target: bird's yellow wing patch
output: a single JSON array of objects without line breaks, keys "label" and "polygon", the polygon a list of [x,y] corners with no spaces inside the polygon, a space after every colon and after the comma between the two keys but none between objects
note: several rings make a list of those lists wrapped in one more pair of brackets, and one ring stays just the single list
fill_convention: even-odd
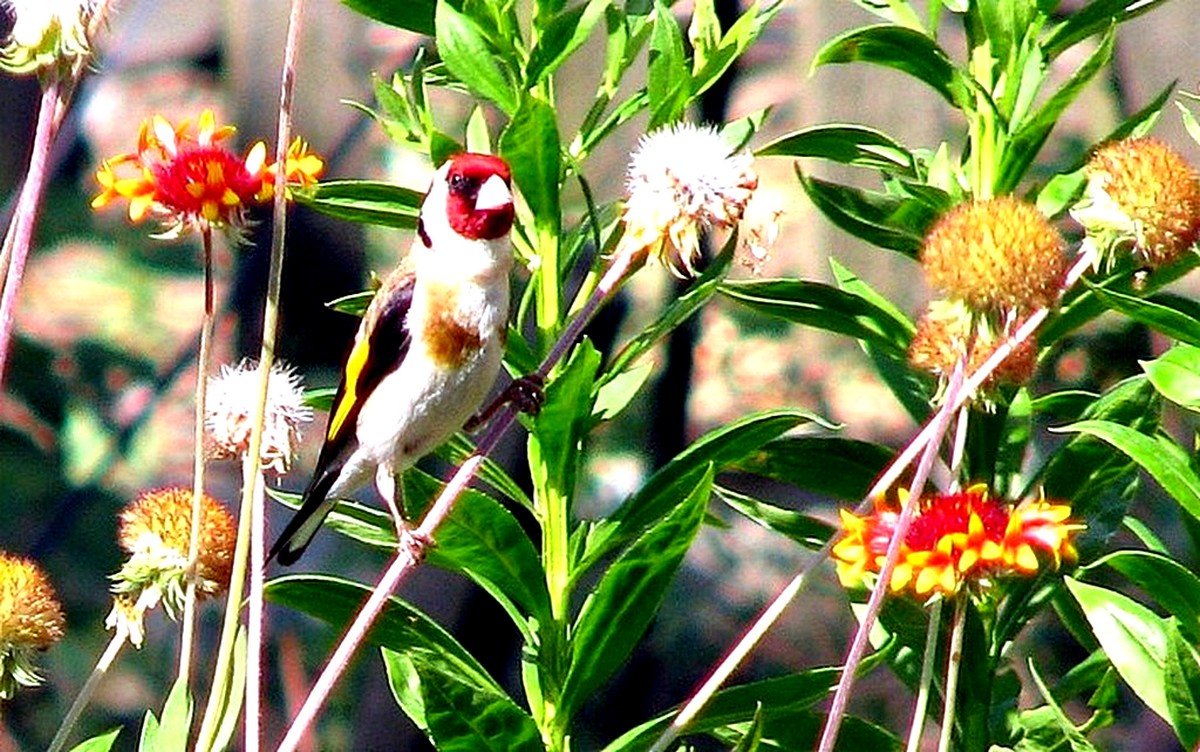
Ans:
[{"label": "bird's yellow wing patch", "polygon": [[338,435],[344,423],[351,412],[358,399],[357,391],[358,383],[368,359],[370,349],[367,337],[362,337],[356,341],[345,366],[344,380],[345,388],[340,400],[336,406],[328,428],[326,439],[331,440]]}]

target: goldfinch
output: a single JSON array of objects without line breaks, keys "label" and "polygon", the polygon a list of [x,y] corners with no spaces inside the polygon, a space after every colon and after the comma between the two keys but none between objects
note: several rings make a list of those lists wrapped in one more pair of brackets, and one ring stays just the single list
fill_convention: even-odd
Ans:
[{"label": "goldfinch", "polygon": [[386,278],[365,313],[348,356],[330,414],[325,441],[300,508],[269,553],[285,566],[296,562],[338,500],[372,480],[392,511],[401,537],[406,530],[396,497],[396,476],[444,442],[475,413],[499,376],[509,309],[509,270],[513,259],[508,236],[514,217],[510,169],[501,158],[465,152],[452,157],[439,169],[423,202],[412,250],[399,267]]}]

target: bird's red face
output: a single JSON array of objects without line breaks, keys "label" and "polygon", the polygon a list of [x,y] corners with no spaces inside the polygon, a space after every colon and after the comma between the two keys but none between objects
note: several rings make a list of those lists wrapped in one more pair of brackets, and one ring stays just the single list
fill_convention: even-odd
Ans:
[{"label": "bird's red face", "polygon": [[514,219],[514,208],[511,190],[511,175],[509,165],[499,157],[474,153],[462,153],[450,158],[447,176],[448,190],[447,212],[449,223],[453,230],[466,238],[490,240],[501,237],[509,232]]}]

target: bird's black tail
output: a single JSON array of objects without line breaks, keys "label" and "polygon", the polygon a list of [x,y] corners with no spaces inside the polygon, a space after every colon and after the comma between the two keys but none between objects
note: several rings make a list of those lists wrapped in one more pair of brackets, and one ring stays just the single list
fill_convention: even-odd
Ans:
[{"label": "bird's black tail", "polygon": [[337,472],[327,472],[315,477],[303,495],[301,506],[269,551],[267,558],[268,563],[273,559],[277,559],[281,565],[289,566],[297,561],[309,544],[326,517],[336,504],[336,499],[328,499],[328,494],[338,476]]}]

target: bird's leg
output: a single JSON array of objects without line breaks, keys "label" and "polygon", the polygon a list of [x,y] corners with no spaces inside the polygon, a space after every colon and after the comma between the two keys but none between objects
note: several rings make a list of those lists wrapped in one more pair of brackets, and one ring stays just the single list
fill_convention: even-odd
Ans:
[{"label": "bird's leg", "polygon": [[421,561],[427,549],[433,545],[433,541],[427,536],[418,536],[406,519],[402,510],[403,493],[396,481],[395,471],[385,464],[379,464],[376,474],[376,485],[380,495],[384,498],[393,519],[397,535],[397,546],[406,550],[415,561]]},{"label": "bird's leg", "polygon": [[494,400],[465,423],[464,430],[472,432],[481,427],[493,418],[500,409],[511,403],[520,411],[532,415],[537,415],[545,401],[544,387],[545,379],[540,373],[533,373],[514,379]]}]

